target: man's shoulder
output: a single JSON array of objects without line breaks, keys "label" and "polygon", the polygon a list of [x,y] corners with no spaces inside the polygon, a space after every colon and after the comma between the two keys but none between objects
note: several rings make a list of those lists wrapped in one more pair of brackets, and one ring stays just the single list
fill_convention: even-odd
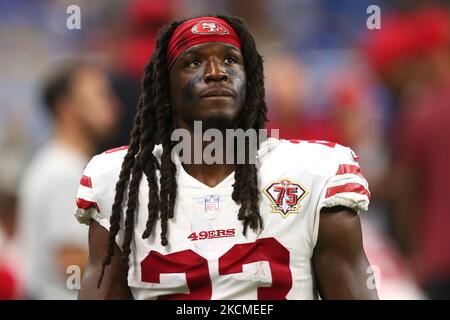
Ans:
[{"label": "man's shoulder", "polygon": [[[128,152],[128,146],[122,146],[120,147],[112,148],[94,156],[89,162],[85,169],[85,175],[88,175],[97,178],[104,176],[117,176],[120,172],[125,157]],[[161,145],[156,145],[153,152],[158,160],[159,160],[162,148],[161,149]]]},{"label": "man's shoulder", "polygon": [[120,171],[123,161],[128,150],[128,145],[119,147],[107,150],[92,157],[85,169],[85,174],[87,170],[87,173],[93,176],[99,176],[113,172]]},{"label": "man's shoulder", "polygon": [[259,155],[261,162],[266,162],[280,166],[286,167],[295,166],[300,166],[306,169],[322,174],[332,173],[339,165],[352,164],[357,164],[359,159],[352,149],[332,141],[291,139],[290,140],[280,139],[269,139],[261,145]]},{"label": "man's shoulder", "polygon": [[95,158],[97,161],[102,162],[114,163],[115,164],[117,162],[121,163],[123,160],[128,151],[128,145],[117,147],[110,149],[109,149],[101,153],[94,156],[93,159]]}]

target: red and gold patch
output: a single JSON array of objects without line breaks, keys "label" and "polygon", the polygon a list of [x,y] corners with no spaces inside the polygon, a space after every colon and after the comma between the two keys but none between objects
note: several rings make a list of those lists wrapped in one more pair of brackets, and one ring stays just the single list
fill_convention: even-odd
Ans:
[{"label": "red and gold patch", "polygon": [[286,178],[284,178],[273,182],[264,189],[264,193],[269,199],[271,203],[272,208],[272,212],[281,214],[285,218],[290,214],[298,213],[298,210],[300,206],[300,202],[305,196],[308,192],[299,184],[294,182]]}]

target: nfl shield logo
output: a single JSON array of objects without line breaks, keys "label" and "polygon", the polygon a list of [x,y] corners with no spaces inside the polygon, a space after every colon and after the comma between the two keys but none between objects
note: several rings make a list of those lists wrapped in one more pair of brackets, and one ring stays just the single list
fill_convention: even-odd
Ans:
[{"label": "nfl shield logo", "polygon": [[205,198],[205,212],[208,213],[212,213],[219,209],[219,196],[215,195],[210,195],[206,197]]}]

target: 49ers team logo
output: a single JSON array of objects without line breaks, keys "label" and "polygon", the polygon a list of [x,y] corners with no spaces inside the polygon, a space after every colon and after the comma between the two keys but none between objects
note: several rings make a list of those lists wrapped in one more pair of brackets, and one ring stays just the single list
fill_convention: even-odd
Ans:
[{"label": "49ers team logo", "polygon": [[299,208],[299,202],[303,199],[307,192],[304,188],[288,179],[282,179],[272,183],[264,189],[264,192],[269,199],[271,203],[272,207],[272,212],[281,214],[285,218],[292,213],[297,213]]},{"label": "49ers team logo", "polygon": [[229,32],[227,28],[223,25],[219,23],[214,21],[204,20],[194,25],[191,30],[193,33],[200,34],[208,34],[212,33],[217,34],[228,34]]}]

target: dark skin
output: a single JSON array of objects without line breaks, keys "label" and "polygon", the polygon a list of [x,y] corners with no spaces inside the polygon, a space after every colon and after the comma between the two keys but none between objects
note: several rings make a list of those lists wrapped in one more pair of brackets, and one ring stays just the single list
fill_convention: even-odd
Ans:
[{"label": "dark skin", "polygon": [[115,299],[128,300],[132,299],[132,295],[127,283],[127,271],[121,260],[121,249],[115,244],[114,253],[111,263],[105,271],[104,280],[99,290],[97,287],[97,283],[100,272],[102,268],[102,263],[107,249],[108,237],[109,232],[93,219],[89,227],[89,256],[87,265],[84,271],[78,298],[80,300],[106,300]]},{"label": "dark skin", "polygon": [[[193,136],[194,130],[194,121],[202,121],[203,130],[210,128],[217,128],[221,130],[235,127],[245,103],[246,89],[246,76],[243,57],[240,50],[229,44],[219,43],[204,43],[192,47],[185,51],[177,60],[170,71],[170,93],[172,110],[177,127],[187,129]],[[193,158],[190,164],[183,164],[184,169],[193,177],[212,188],[234,171],[234,166],[225,164],[194,164]],[[223,148],[225,156],[228,147],[224,144]],[[213,96],[204,97],[209,93]],[[193,145],[195,139],[191,139]],[[207,147],[207,141],[203,147]]]},{"label": "dark skin", "polygon": [[[239,50],[222,43],[204,43],[191,48],[178,59],[170,71],[170,97],[176,125],[193,132],[193,120],[203,120],[203,127],[216,125],[233,129],[244,107],[246,80],[243,58]],[[345,207],[335,207],[321,210],[318,239],[312,259],[316,284],[322,299],[378,299],[376,290],[368,288],[367,283],[371,274],[367,273],[369,264],[363,248],[361,226],[359,216]],[[101,289],[97,290],[97,282],[107,245],[108,232],[93,220],[90,227],[89,244],[89,261],[82,282],[79,299],[132,299],[126,279],[126,271],[120,259],[120,250],[117,246],[111,265],[107,268]],[[182,164],[186,171],[193,177],[209,186],[216,185],[235,170],[233,165]],[[203,96],[212,89],[228,91],[227,95],[218,95],[206,98]]]},{"label": "dark skin", "polygon": [[376,300],[378,297],[376,289],[370,289],[367,283],[372,284],[370,279],[373,275],[363,247],[361,224],[359,215],[348,208],[337,206],[339,207],[325,208],[321,209],[318,237],[316,245],[314,249],[312,260],[317,288],[322,299],[371,300]]}]

